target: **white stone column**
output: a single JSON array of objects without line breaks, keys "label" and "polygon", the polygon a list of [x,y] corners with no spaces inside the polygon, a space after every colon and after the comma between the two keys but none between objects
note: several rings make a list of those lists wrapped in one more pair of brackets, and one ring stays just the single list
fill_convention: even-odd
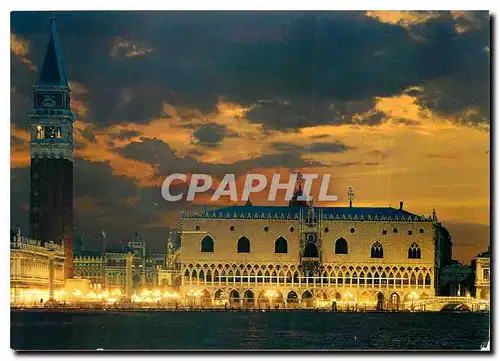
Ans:
[{"label": "white stone column", "polygon": [[52,302],[54,301],[54,276],[55,272],[54,267],[54,256],[53,251],[49,251],[48,255],[49,259],[48,258],[49,274],[49,301]]},{"label": "white stone column", "polygon": [[126,268],[126,296],[128,300],[130,300],[132,295],[132,263],[134,255],[132,253],[128,253],[127,255]]}]

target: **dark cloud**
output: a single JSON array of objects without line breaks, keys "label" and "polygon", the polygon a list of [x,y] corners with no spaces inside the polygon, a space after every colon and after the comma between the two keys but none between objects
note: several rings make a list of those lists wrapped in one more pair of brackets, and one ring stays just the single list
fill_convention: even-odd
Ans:
[{"label": "dark cloud", "polygon": [[218,145],[225,137],[230,136],[235,136],[235,134],[229,131],[225,126],[213,123],[205,124],[200,127],[193,133],[194,137],[198,140],[198,144],[203,146],[210,147],[214,147]]},{"label": "dark cloud", "polygon": [[[168,144],[161,140],[155,139],[144,138],[139,142],[134,142],[118,150],[119,153],[129,158],[150,164],[156,167],[158,176],[164,176],[174,173],[202,173],[214,176],[221,176],[227,173],[244,174],[250,170],[256,168],[297,168],[311,166],[323,166],[320,162],[307,161],[302,158],[299,149],[287,149],[282,152],[276,154],[264,155],[256,158],[238,161],[230,164],[216,164],[201,162],[191,157],[187,156],[183,158],[178,157]],[[333,145],[337,150],[344,145]]]},{"label": "dark cloud", "polygon": [[323,153],[343,153],[353,148],[341,142],[315,142],[308,145],[303,146],[287,143],[277,142],[272,144],[273,148],[279,151],[286,152],[295,151],[300,152]]},{"label": "dark cloud", "polygon": [[363,117],[362,124],[365,125],[374,126],[380,124],[383,120],[385,116],[385,114],[381,112],[376,112],[367,115]]},{"label": "dark cloud", "polygon": [[117,138],[121,140],[126,140],[135,137],[139,136],[141,134],[137,131],[131,130],[122,130],[117,136]]},{"label": "dark cloud", "polygon": [[259,123],[263,123],[267,128],[280,129],[296,129],[304,127],[329,124],[334,125],[353,123],[352,119],[355,114],[369,111],[375,105],[372,99],[343,102],[336,99],[324,100],[304,99],[297,98],[289,101],[278,100],[276,101],[259,101],[259,104],[248,112],[247,116],[249,120]]},{"label": "dark cloud", "polygon": [[29,192],[30,172],[29,168],[24,167],[22,168],[11,168],[10,177],[10,209],[11,229],[19,225],[25,234],[29,234]]},{"label": "dark cloud", "polygon": [[96,139],[93,133],[93,130],[91,126],[88,126],[81,130],[77,130],[83,138],[87,140],[92,143],[95,143]]},{"label": "dark cloud", "polygon": [[[450,112],[478,105],[482,114],[488,117],[489,101],[489,55],[483,51],[489,44],[488,12],[475,12],[473,24],[466,32],[458,34],[455,26],[464,19],[455,19],[443,12],[440,17],[412,27],[411,32],[399,25],[386,24],[356,12],[62,12],[56,16],[70,79],[85,85],[88,90],[89,120],[100,126],[129,121],[146,122],[161,115],[164,101],[177,106],[195,107],[203,112],[213,111],[220,96],[242,104],[255,104],[262,99],[289,99],[291,106],[266,105],[251,111],[248,118],[272,128],[291,128],[320,124],[336,124],[350,122],[357,105],[350,112],[345,104],[371,104],[374,97],[395,95],[412,85],[423,85],[428,89],[420,100],[437,111]],[[48,29],[48,12],[12,12],[12,31],[32,42],[29,57],[37,64],[42,57]],[[110,56],[117,38],[149,46],[153,51],[140,56]]]}]

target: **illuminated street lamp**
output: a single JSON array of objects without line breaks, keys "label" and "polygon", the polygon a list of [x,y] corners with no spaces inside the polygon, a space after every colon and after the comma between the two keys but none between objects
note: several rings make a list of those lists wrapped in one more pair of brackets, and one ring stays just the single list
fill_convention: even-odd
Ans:
[{"label": "illuminated street lamp", "polygon": [[411,303],[411,309],[414,310],[414,301],[415,301],[419,299],[419,297],[415,292],[411,292],[409,295],[409,299],[410,298],[412,302]]},{"label": "illuminated street lamp", "polygon": [[269,297],[269,307],[272,308],[272,302],[273,298],[278,296],[278,293],[274,290],[269,290],[265,292],[265,295],[268,299]]},{"label": "illuminated street lamp", "polygon": [[344,298],[346,299],[347,305],[348,311],[350,307],[350,306],[353,302],[353,298],[354,298],[353,294],[351,292],[347,292],[345,293],[344,294]]},{"label": "illuminated street lamp", "polygon": [[201,295],[201,292],[198,290],[189,290],[187,294],[188,297],[193,297],[194,299],[193,305],[194,304],[196,307],[197,299],[199,299]]}]

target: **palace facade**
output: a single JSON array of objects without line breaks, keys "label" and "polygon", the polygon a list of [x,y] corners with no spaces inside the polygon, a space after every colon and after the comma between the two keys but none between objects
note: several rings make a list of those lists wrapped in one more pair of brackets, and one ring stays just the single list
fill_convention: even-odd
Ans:
[{"label": "palace facade", "polygon": [[174,260],[179,273],[180,292],[189,304],[199,304],[204,306],[223,305],[238,307],[322,307],[361,309],[403,309],[416,300],[436,295],[440,266],[451,263],[451,241],[448,234],[438,221],[435,214],[431,217],[420,216],[404,210],[402,201],[399,208],[335,207],[314,207],[293,202],[288,206],[254,206],[249,203],[244,206],[234,206],[193,215],[181,215],[181,246]]},{"label": "palace facade", "polygon": [[55,290],[63,288],[65,284],[65,254],[64,245],[60,245],[52,242],[43,242],[22,236],[19,228],[16,233],[11,234],[10,247],[10,302],[14,305],[27,305],[42,304],[48,301]]}]

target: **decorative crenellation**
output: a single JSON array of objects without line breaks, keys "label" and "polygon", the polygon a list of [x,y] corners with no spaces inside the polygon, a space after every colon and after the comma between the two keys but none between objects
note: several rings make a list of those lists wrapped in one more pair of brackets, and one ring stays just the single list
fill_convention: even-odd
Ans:
[{"label": "decorative crenellation", "polygon": [[[255,219],[262,220],[266,219],[275,220],[298,220],[302,219],[301,213],[276,212],[270,213],[261,212],[249,213],[239,213],[235,212],[231,213],[227,212],[211,212],[213,213],[190,214],[183,213],[180,218],[191,219]],[[334,214],[331,213],[318,218],[322,221],[332,220],[339,221],[379,221],[412,222],[433,222],[432,217],[418,216],[396,216],[392,217],[388,216],[379,216],[376,214],[364,216],[365,215],[338,214],[340,213]]]}]

